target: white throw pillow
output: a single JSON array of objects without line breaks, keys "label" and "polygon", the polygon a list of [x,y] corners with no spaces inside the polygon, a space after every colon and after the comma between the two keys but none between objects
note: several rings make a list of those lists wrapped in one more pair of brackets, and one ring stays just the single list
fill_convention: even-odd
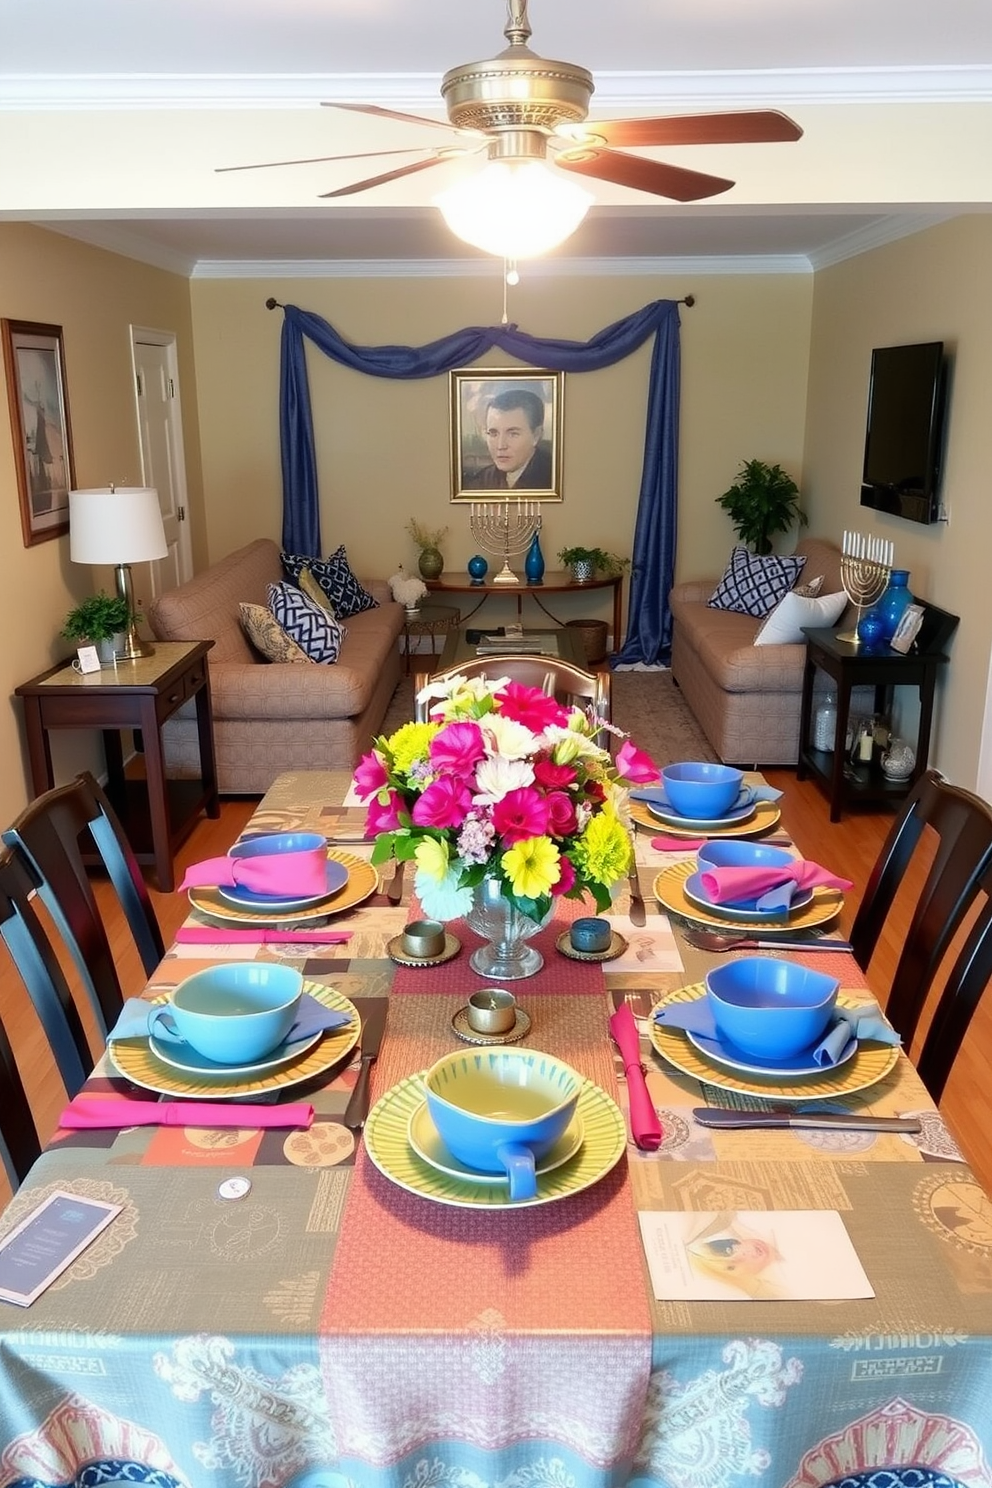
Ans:
[{"label": "white throw pillow", "polygon": [[787,593],[772,612],[768,614],[755,636],[754,645],[801,643],[805,641],[802,631],[803,627],[830,627],[838,622],[848,603],[848,595],[842,591],[820,597],[805,597],[793,592]]}]

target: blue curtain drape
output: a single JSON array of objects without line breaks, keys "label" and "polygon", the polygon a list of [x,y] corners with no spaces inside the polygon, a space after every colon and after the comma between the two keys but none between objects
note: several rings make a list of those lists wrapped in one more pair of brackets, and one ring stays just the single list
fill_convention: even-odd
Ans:
[{"label": "blue curtain drape", "polygon": [[598,332],[585,342],[531,336],[515,326],[468,327],[420,347],[391,346],[363,347],[346,342],[324,318],[290,305],[284,306],[281,354],[280,429],[284,496],[283,549],[309,556],[320,556],[320,530],[314,437],[305,350],[306,339],[340,364],[372,376],[406,379],[428,378],[469,365],[494,347],[527,364],[557,371],[593,371],[622,360],[654,334],[642,476],[636,523],[627,633],[619,658],[622,662],[668,662],[671,624],[666,600],[673,576],[676,531],[679,377],[679,311],[675,301],[655,301]]}]

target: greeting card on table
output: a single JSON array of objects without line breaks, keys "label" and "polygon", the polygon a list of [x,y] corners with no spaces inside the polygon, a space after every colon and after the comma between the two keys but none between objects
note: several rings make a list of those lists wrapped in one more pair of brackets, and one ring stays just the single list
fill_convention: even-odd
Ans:
[{"label": "greeting card on table", "polygon": [[839,1214],[835,1211],[774,1211],[660,1212],[639,1211],[638,1218],[655,1296],[660,1300],[834,1300],[875,1296]]},{"label": "greeting card on table", "polygon": [[611,976],[624,973],[643,973],[682,972],[684,967],[669,919],[662,915],[647,915],[645,926],[634,926],[628,916],[608,915],[609,923],[627,942],[627,948],[622,955],[604,964],[604,971]]}]

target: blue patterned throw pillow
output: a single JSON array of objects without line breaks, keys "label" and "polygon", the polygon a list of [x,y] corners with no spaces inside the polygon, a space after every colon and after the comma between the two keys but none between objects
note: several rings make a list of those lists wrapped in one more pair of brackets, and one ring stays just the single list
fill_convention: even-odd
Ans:
[{"label": "blue patterned throw pillow", "polygon": [[805,556],[756,555],[743,546],[734,546],[727,569],[707,604],[711,607],[762,617],[772,611],[787,592],[791,590],[798,579],[806,562]]},{"label": "blue patterned throw pillow", "polygon": [[298,585],[303,567],[308,569],[333,606],[336,615],[343,619],[378,606],[378,602],[363,586],[351,570],[344,545],[340,545],[327,559],[321,560],[282,552],[281,559],[286,576]]},{"label": "blue patterned throw pillow", "polygon": [[267,596],[272,615],[287,634],[315,663],[333,663],[337,661],[346,631],[336,618],[316,604],[290,582],[269,585]]}]

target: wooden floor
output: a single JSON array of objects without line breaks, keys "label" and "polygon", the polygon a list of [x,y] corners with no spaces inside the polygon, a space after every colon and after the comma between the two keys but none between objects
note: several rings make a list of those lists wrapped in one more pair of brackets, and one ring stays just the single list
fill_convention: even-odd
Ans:
[{"label": "wooden floor", "polygon": [[[793,770],[766,770],[767,781],[784,791],[785,820],[802,854],[826,864],[854,881],[856,890],[847,897],[841,926],[849,928],[869,873],[892,818],[890,813],[856,812],[831,825],[825,800],[814,782],[797,782]],[[992,1191],[992,998],[987,998],[977,1013],[946,1090],[941,1107],[966,1156],[988,1190]],[[42,1141],[48,1140],[66,1098],[27,996],[4,947],[0,943],[0,1010],[31,1100]],[[218,821],[200,820],[177,858],[177,880],[186,864],[226,851],[258,804],[251,798],[224,798]],[[127,994],[139,992],[145,980],[113,895],[105,883],[96,884]],[[905,901],[912,893],[912,880],[898,900],[869,973],[870,984],[881,994],[887,986],[909,917]],[[152,887],[152,897],[167,944],[186,915],[186,895],[160,893]],[[8,1195],[0,1174],[0,1202]]]}]

